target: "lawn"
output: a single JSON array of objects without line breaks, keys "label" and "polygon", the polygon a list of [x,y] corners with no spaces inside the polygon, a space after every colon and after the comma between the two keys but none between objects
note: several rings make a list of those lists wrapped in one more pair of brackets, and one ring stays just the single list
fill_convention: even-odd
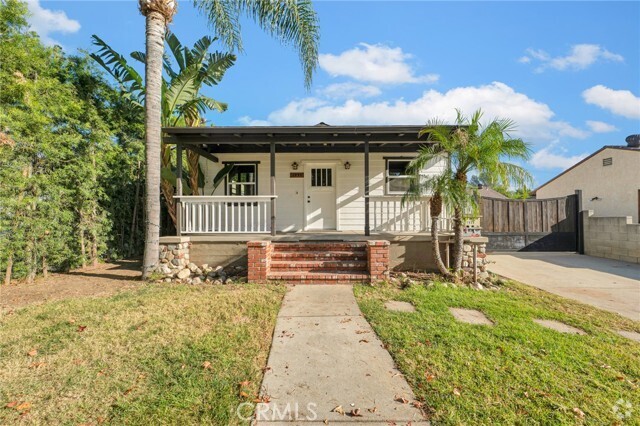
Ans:
[{"label": "lawn", "polygon": [[3,317],[0,323],[0,425],[21,421],[33,424],[236,424],[235,409],[240,402],[253,399],[259,388],[267,358],[276,317],[285,289],[278,286],[235,285],[231,286],[141,285],[140,289],[126,291],[108,298],[75,299],[28,307]]},{"label": "lawn", "polygon": [[[385,344],[409,382],[434,424],[543,424],[547,425],[576,424],[640,424],[640,344],[617,335],[612,331],[622,329],[640,332],[640,324],[613,314],[515,283],[509,282],[499,291],[480,291],[437,284],[432,286],[416,285],[403,290],[387,285],[375,287],[359,286],[355,288],[356,297],[365,316]],[[494,322],[495,326],[473,325],[457,322],[449,312],[447,307],[460,307],[481,310]],[[557,320],[585,330],[588,335],[570,335],[543,328],[531,321],[536,318]],[[413,303],[418,310],[414,314],[389,311],[382,306],[386,300],[399,300]],[[613,407],[621,399],[633,405],[632,417],[619,422]]]}]

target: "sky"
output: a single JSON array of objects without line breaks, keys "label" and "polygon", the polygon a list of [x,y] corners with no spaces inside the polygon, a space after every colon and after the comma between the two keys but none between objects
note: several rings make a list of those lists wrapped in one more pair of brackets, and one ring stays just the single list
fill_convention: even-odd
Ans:
[{"label": "sky", "polygon": [[[303,71],[294,48],[276,42],[250,21],[242,21],[244,50],[219,85],[202,92],[230,105],[227,112],[207,115],[209,125],[312,125],[322,121],[329,124],[423,124],[434,117],[451,123],[457,107],[469,115],[481,107],[487,119],[510,118],[518,124],[513,135],[530,143],[533,153],[526,165],[538,186],[605,145],[625,145],[625,136],[640,132],[640,2],[577,2],[538,2],[326,1],[314,2],[321,28],[319,65],[310,89],[305,88]],[[95,33],[122,54],[144,49],[144,18],[139,14],[136,1],[57,1],[29,0],[31,26],[47,44],[59,44],[68,52],[95,51],[90,38]],[[178,12],[170,28],[184,44],[191,44],[212,30],[188,0],[180,0]],[[223,44],[216,44],[216,50],[225,51]]]}]

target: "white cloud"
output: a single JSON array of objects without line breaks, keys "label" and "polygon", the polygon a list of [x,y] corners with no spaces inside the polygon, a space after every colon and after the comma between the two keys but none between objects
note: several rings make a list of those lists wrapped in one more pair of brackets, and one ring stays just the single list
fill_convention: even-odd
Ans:
[{"label": "white cloud", "polygon": [[550,144],[546,147],[533,154],[530,160],[530,164],[537,169],[559,169],[564,170],[572,166],[585,158],[588,154],[568,155],[564,149],[557,149],[553,152],[557,142],[557,141]]},{"label": "white cloud", "polygon": [[618,130],[615,126],[604,122],[600,121],[587,120],[586,123],[590,130],[595,133],[606,133],[616,131]]},{"label": "white cloud", "polygon": [[247,116],[243,116],[237,119],[240,125],[247,126],[268,126],[271,124],[269,121],[252,119],[251,117]]},{"label": "white cloud", "polygon": [[412,67],[407,61],[413,56],[403,52],[401,48],[394,48],[381,44],[372,45],[360,42],[359,46],[336,55],[330,54],[319,54],[319,61],[320,67],[333,76],[345,76],[360,81],[387,84],[414,83],[435,83],[439,78],[437,74],[416,75]]},{"label": "white cloud", "polygon": [[53,33],[59,33],[68,34],[77,32],[81,27],[79,22],[68,17],[64,11],[59,11],[43,8],[40,4],[40,0],[27,0],[28,8],[31,15],[28,19],[31,29],[38,33],[43,43],[47,45],[61,44],[49,36]]},{"label": "white cloud", "polygon": [[526,49],[526,55],[520,58],[519,62],[524,63],[528,63],[535,60],[541,63],[535,70],[537,72],[542,72],[548,68],[552,68],[558,70],[582,70],[587,68],[598,61],[607,61],[620,62],[624,61],[623,56],[609,51],[596,44],[579,44],[571,47],[570,53],[564,56],[553,57],[543,50],[539,49]]},{"label": "white cloud", "polygon": [[367,85],[351,82],[346,82],[342,83],[337,83],[329,85],[319,90],[319,93],[327,97],[334,99],[361,98],[362,97],[374,97],[380,95],[382,92],[380,88],[372,85]]},{"label": "white cloud", "polygon": [[426,91],[417,99],[408,101],[403,99],[367,103],[351,99],[341,102],[333,102],[315,97],[310,97],[296,100],[269,114],[267,122],[277,125],[311,125],[322,121],[334,125],[347,124],[424,124],[428,119],[436,117],[449,122],[454,122],[456,107],[468,114],[482,107],[486,119],[498,117],[508,117],[514,120],[519,126],[515,134],[532,142],[547,141],[563,136],[582,138],[588,136],[588,132],[576,128],[565,122],[554,119],[554,112],[545,104],[534,100],[501,82],[495,82],[490,84],[481,86],[458,87],[445,92],[430,90]]},{"label": "white cloud", "polygon": [[598,85],[585,90],[582,94],[583,98],[588,104],[592,104],[618,115],[633,119],[640,119],[640,97],[636,96],[629,90],[614,90],[602,85]]}]

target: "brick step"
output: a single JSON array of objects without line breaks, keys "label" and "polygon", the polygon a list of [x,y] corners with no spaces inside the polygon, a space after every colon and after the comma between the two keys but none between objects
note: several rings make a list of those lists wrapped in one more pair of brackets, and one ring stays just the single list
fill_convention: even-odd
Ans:
[{"label": "brick step", "polygon": [[278,261],[272,260],[271,265],[271,271],[305,270],[309,271],[326,270],[330,271],[337,270],[351,271],[356,270],[366,273],[367,271],[367,261],[341,261],[319,260],[311,260],[293,261],[289,260],[283,261]]},{"label": "brick step", "polygon": [[367,256],[365,251],[285,251],[272,252],[272,259],[275,260],[299,261],[310,260],[319,260],[338,261],[342,260],[349,261],[367,260]]},{"label": "brick step", "polygon": [[294,242],[288,243],[282,242],[273,243],[273,252],[310,251],[359,251],[364,252],[366,248],[366,243],[360,242]]},{"label": "brick step", "polygon": [[333,271],[331,272],[310,272],[306,273],[300,272],[272,272],[267,275],[267,279],[271,281],[283,281],[292,284],[347,284],[369,282],[369,275],[364,273],[354,273],[350,271]]}]

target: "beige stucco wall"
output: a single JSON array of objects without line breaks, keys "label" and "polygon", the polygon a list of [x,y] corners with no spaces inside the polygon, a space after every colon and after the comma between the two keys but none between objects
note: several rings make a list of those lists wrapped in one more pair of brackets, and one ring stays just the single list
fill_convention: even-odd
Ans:
[{"label": "beige stucco wall", "polygon": [[[278,231],[293,232],[302,230],[304,226],[304,204],[305,178],[291,178],[290,173],[295,171],[290,166],[295,162],[299,164],[298,172],[304,172],[304,163],[328,162],[336,165],[336,213],[337,230],[348,231],[362,231],[364,226],[364,155],[359,153],[331,153],[329,147],[326,153],[276,153],[276,184],[277,204],[276,225]],[[205,174],[205,186],[203,195],[224,195],[224,183],[212,194],[212,187],[213,178],[222,167],[224,162],[258,162],[258,195],[270,195],[270,157],[268,153],[248,154],[244,153],[238,154],[226,153],[215,155],[220,159],[217,164],[201,157],[201,167]],[[414,156],[410,153],[370,153],[370,197],[385,196],[385,158],[409,158]],[[424,173],[436,173],[441,170],[442,162],[429,165]],[[345,162],[350,162],[350,169],[346,171],[344,167]],[[371,208],[372,210],[376,201],[372,199]],[[399,203],[402,196],[395,196]],[[372,228],[376,227],[372,220]]]},{"label": "beige stucco wall", "polygon": [[593,211],[583,211],[584,233],[584,242],[585,254],[597,257],[601,257],[619,260],[627,262],[640,263],[640,224],[632,222],[630,217],[595,217]]},{"label": "beige stucco wall", "polygon": [[[640,185],[640,150],[634,150],[606,148],[573,169],[537,190],[536,198],[541,199],[559,197],[574,194],[576,190],[582,190],[583,209],[594,211],[595,216],[631,216],[634,223],[638,223],[638,209]],[[613,164],[609,166],[603,166],[603,158],[613,158]],[[599,198],[592,201],[595,196]]]}]

